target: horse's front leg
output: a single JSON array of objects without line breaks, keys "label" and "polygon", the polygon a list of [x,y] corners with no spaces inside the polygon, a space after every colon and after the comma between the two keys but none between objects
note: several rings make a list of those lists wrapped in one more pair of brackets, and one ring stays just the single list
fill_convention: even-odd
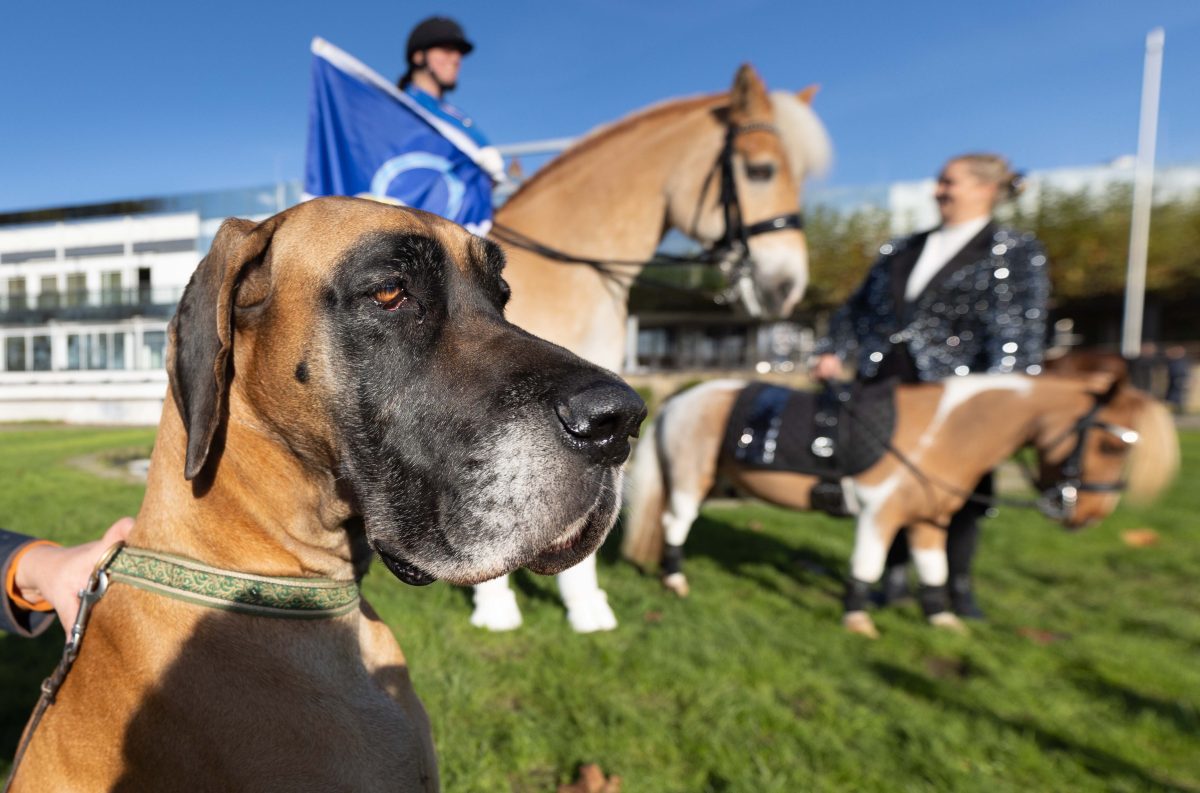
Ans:
[{"label": "horse's front leg", "polygon": [[662,581],[663,585],[681,597],[689,596],[690,588],[683,568],[684,554],[683,547],[699,512],[700,499],[682,490],[672,492],[668,506],[663,515],[663,521],[665,542],[663,554]]},{"label": "horse's front leg", "polygon": [[474,588],[474,610],[470,620],[472,625],[496,632],[514,630],[522,625],[522,616],[514,594],[509,584],[507,575],[478,584]]},{"label": "horse's front leg", "polygon": [[919,600],[926,618],[932,625],[965,634],[969,630],[950,609],[947,590],[948,570],[946,551],[947,532],[945,528],[929,522],[921,522],[910,528],[909,533],[911,553],[921,586]]},{"label": "horse's front leg", "polygon": [[587,633],[615,630],[618,624],[616,617],[608,603],[606,593],[599,587],[594,553],[576,565],[563,571],[557,575],[559,589],[566,607],[568,620],[575,633]]},{"label": "horse's front leg", "polygon": [[881,509],[869,504],[858,516],[854,549],[851,559],[850,575],[847,580],[844,602],[843,625],[848,631],[876,639],[879,634],[867,610],[871,588],[882,576],[889,547],[901,527],[896,520],[880,520]]}]

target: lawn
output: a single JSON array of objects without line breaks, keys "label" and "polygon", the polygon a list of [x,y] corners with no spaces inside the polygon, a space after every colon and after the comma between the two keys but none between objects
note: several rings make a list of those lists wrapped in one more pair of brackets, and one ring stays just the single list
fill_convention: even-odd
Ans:
[{"label": "lawn", "polygon": [[[615,537],[604,549],[600,573],[622,626],[611,634],[578,637],[569,631],[551,579],[522,574],[515,577],[527,625],[516,633],[492,635],[470,627],[468,592],[440,584],[420,589],[404,587],[378,565],[365,582],[365,594],[393,628],[410,661],[415,684],[432,717],[446,791],[552,791],[586,761],[624,777],[624,791],[978,790],[987,791],[1200,790],[1200,491],[1187,478],[1200,468],[1200,433],[1184,435],[1184,476],[1160,505],[1145,509],[1122,508],[1102,526],[1071,535],[1033,514],[1008,509],[985,528],[977,575],[981,600],[991,619],[964,638],[925,627],[915,606],[876,614],[883,637],[874,643],[839,629],[840,578],[852,544],[850,523],[753,504],[711,506],[702,514],[688,547],[692,597],[680,601],[615,557]],[[97,461],[148,451],[152,431],[42,427],[0,429],[0,523],[72,543],[96,535],[117,516],[136,511],[142,491],[137,484],[96,476]],[[0,756],[10,757],[41,680],[57,660],[62,633],[33,641],[0,636]],[[1122,531],[1152,527],[1159,540],[1146,548],[1127,546]]]}]

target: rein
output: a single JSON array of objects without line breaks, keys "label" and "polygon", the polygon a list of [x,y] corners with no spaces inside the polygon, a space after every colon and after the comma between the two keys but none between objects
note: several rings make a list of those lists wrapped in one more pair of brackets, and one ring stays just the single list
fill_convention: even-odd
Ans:
[{"label": "rein", "polygon": [[[686,256],[658,253],[645,260],[598,259],[566,252],[543,243],[511,227],[497,223],[492,226],[491,235],[503,243],[529,251],[555,262],[588,266],[610,280],[621,281],[630,274],[620,269],[678,265],[716,266],[726,275],[727,288],[713,299],[717,304],[733,303],[739,296],[752,303],[753,261],[749,251],[750,237],[783,230],[802,230],[804,226],[803,214],[799,212],[783,214],[748,225],[744,222],[734,171],[734,144],[739,135],[751,132],[767,132],[778,135],[776,126],[765,123],[728,125],[722,150],[714,169],[720,172],[720,199],[724,224],[724,234],[714,245],[696,255]],[[642,277],[637,279],[640,284],[691,294],[705,293],[701,290],[679,286],[661,280]]]},{"label": "rein", "polygon": [[22,758],[42,717],[54,702],[78,655],[93,607],[106,593],[111,583],[116,582],[196,605],[247,615],[271,618],[316,620],[338,617],[353,611],[360,603],[357,583],[323,578],[270,577],[216,568],[185,557],[126,546],[124,542],[118,542],[107,550],[97,562],[84,588],[79,592],[80,608],[68,635],[60,661],[53,672],[41,685],[41,695],[16,750],[2,793],[8,793]]},{"label": "rein", "polygon": [[[971,492],[926,473],[887,438],[871,437],[927,487],[937,488],[973,503],[992,509],[1002,506],[1037,510],[1047,518],[1060,522],[1068,521],[1073,516],[1080,492],[1120,493],[1126,489],[1126,483],[1121,480],[1113,482],[1088,482],[1083,480],[1082,461],[1087,434],[1092,429],[1099,429],[1112,434],[1130,446],[1138,441],[1137,431],[1096,419],[1098,411],[1110,402],[1115,392],[1114,388],[1103,394],[1092,394],[1095,401],[1089,410],[1068,429],[1045,446],[1050,450],[1073,434],[1077,435],[1075,446],[1062,464],[1058,481],[1046,489],[1026,463],[1021,462],[1021,469],[1030,485],[1042,494],[1033,499],[1015,498],[996,495],[986,496]],[[871,429],[847,401],[843,406],[847,414],[868,433],[872,433]]]}]

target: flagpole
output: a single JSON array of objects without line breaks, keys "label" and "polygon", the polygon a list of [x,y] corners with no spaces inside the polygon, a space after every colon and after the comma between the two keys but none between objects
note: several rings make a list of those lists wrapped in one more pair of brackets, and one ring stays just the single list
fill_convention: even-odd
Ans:
[{"label": "flagpole", "polygon": [[1128,360],[1137,357],[1141,350],[1147,257],[1153,186],[1155,154],[1164,36],[1163,28],[1155,28],[1147,34],[1146,42],[1138,148],[1133,199],[1122,339],[1122,353]]}]

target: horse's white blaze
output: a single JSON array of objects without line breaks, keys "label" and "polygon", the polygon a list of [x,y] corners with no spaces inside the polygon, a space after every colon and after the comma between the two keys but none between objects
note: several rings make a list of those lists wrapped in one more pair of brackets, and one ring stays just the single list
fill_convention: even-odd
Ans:
[{"label": "horse's white blaze", "polygon": [[911,553],[920,582],[927,586],[942,586],[948,581],[948,564],[944,549],[927,549],[913,548]]},{"label": "horse's white blaze", "polygon": [[807,288],[808,276],[808,258],[806,246],[797,244],[788,238],[788,233],[778,232],[755,237],[750,240],[750,250],[756,270],[762,282],[756,288],[769,291],[773,286],[779,290],[787,285],[788,291],[777,311],[783,316],[787,316],[799,301]]},{"label": "horse's white blaze", "polygon": [[861,507],[856,526],[856,539],[851,561],[851,571],[854,578],[861,581],[873,583],[882,575],[891,538],[886,541],[882,538],[879,526],[876,519],[882,506],[892,495],[899,483],[899,476],[894,474],[880,484],[872,486],[856,484],[856,494]]}]

